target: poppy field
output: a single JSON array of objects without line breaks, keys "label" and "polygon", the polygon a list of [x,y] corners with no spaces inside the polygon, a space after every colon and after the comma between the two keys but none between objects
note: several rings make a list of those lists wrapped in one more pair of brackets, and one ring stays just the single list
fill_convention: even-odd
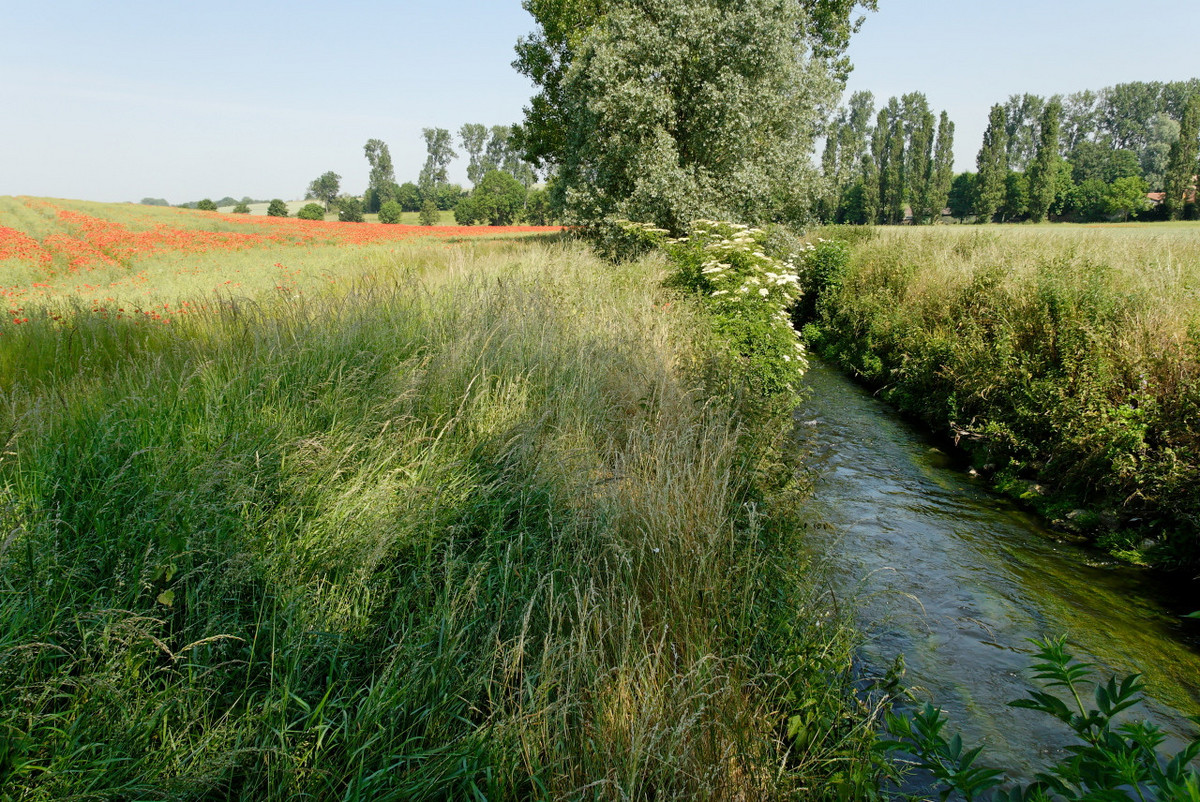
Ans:
[{"label": "poppy field", "polygon": [[252,296],[265,291],[300,293],[347,279],[337,267],[354,261],[346,255],[365,248],[386,250],[417,239],[449,242],[470,238],[493,238],[557,232],[557,227],[414,226],[347,223],[221,214],[176,208],[0,196],[0,303],[8,314],[0,320],[0,328],[26,323],[31,308],[69,305],[96,313],[163,323],[203,306],[214,294]]}]

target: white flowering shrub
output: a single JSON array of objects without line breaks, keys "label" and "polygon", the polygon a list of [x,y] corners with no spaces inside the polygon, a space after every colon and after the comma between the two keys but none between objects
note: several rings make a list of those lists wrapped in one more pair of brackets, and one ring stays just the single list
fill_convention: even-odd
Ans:
[{"label": "white flowering shrub", "polygon": [[733,223],[703,220],[692,222],[687,236],[671,239],[664,230],[631,223],[626,228],[634,235],[658,242],[669,254],[675,270],[668,284],[698,293],[713,316],[715,331],[725,344],[737,368],[732,380],[755,396],[792,401],[807,364],[799,333],[792,327],[791,310],[802,295],[798,270],[808,250],[782,258],[769,255],[767,245],[769,234],[763,229]]}]

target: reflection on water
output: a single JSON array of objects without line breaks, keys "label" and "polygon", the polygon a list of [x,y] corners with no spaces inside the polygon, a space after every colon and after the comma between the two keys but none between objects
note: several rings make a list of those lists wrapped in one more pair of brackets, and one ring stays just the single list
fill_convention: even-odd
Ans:
[{"label": "reflection on water", "polygon": [[985,741],[990,759],[1028,776],[1067,742],[1062,727],[1047,717],[1005,705],[1025,695],[1032,638],[1066,633],[1076,656],[1100,665],[1105,679],[1110,672],[1144,674],[1152,700],[1134,712],[1176,735],[1171,745],[1194,728],[1184,717],[1200,714],[1200,641],[1196,627],[1181,619],[1155,578],[1140,570],[1113,566],[1094,553],[1061,541],[1014,505],[989,493],[929,441],[883,405],[832,369],[814,360],[806,380],[810,397],[798,412],[804,441],[817,474],[812,501],[815,530],[830,538],[814,546],[829,565],[835,592],[859,597],[861,621],[870,638],[866,659],[881,667],[903,652],[907,665],[906,683],[941,706],[969,742]]}]

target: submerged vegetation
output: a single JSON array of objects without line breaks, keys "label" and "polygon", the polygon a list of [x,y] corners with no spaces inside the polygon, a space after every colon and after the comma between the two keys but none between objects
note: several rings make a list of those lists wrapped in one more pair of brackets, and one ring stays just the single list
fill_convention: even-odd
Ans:
[{"label": "submerged vegetation", "polygon": [[1133,560],[1192,567],[1200,563],[1200,500],[1194,490],[1200,480],[1200,272],[1200,229],[1180,223],[1177,227],[1120,229],[1025,228],[1021,229],[851,230],[857,244],[831,243],[819,248],[807,278],[812,291],[800,311],[810,346],[878,390],[880,396],[964,446],[996,486],[1034,505],[1063,528],[1087,532],[1102,546]]}]

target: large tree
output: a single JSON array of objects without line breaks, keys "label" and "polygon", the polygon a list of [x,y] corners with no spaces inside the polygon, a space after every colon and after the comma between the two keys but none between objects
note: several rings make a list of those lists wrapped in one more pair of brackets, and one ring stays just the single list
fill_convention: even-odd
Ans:
[{"label": "large tree", "polygon": [[934,196],[935,182],[933,152],[935,133],[935,118],[927,106],[917,111],[918,118],[912,125],[907,153],[906,166],[909,189],[909,196],[914,224],[933,223],[941,207],[937,205]]},{"label": "large tree", "polygon": [[557,173],[555,189],[569,222],[590,223],[621,216],[645,220],[678,232],[696,217],[721,217],[756,220],[798,216],[806,209],[815,174],[809,159],[817,125],[838,89],[836,69],[854,23],[852,17],[855,0],[644,0],[524,0],[541,29],[518,44],[515,66],[539,87],[516,138],[528,159]]},{"label": "large tree", "polygon": [[1181,119],[1178,140],[1171,146],[1165,180],[1166,188],[1165,203],[1169,219],[1179,219],[1182,215],[1187,194],[1197,172],[1197,152],[1200,148],[1197,139],[1200,128],[1200,90],[1190,97]]},{"label": "large tree", "polygon": [[383,203],[396,199],[397,188],[393,164],[388,147],[381,139],[370,139],[364,146],[364,152],[370,166],[366,204],[368,212],[377,212]]},{"label": "large tree", "polygon": [[486,173],[486,168],[483,163],[484,151],[488,135],[488,127],[479,123],[466,123],[459,130],[460,143],[468,158],[467,177],[473,186],[477,185]]},{"label": "large tree", "polygon": [[934,181],[932,201],[936,212],[934,220],[939,218],[942,210],[946,207],[954,178],[953,165],[953,146],[955,125],[949,118],[947,112],[943,110],[940,115],[933,162]]},{"label": "large tree", "polygon": [[426,143],[427,158],[419,177],[419,183],[423,192],[434,190],[439,186],[448,182],[448,167],[451,160],[457,157],[457,153],[453,150],[451,134],[447,129],[439,128],[423,128],[422,133]]},{"label": "large tree", "polygon": [[980,222],[990,222],[1005,201],[1007,190],[1006,184],[1008,171],[1007,158],[1007,149],[1006,114],[1003,106],[998,104],[992,107],[989,117],[989,124],[985,132],[982,146],[977,157],[978,174],[976,212]]},{"label": "large tree", "polygon": [[1059,154],[1059,143],[1062,107],[1058,100],[1052,99],[1044,108],[1039,125],[1039,140],[1034,160],[1028,171],[1029,179],[1028,206],[1030,217],[1035,222],[1044,222],[1055,198],[1059,172],[1058,165],[1061,158]]},{"label": "large tree", "polygon": [[341,176],[332,171],[328,171],[310,183],[304,199],[315,199],[323,202],[327,213],[339,194]]}]

